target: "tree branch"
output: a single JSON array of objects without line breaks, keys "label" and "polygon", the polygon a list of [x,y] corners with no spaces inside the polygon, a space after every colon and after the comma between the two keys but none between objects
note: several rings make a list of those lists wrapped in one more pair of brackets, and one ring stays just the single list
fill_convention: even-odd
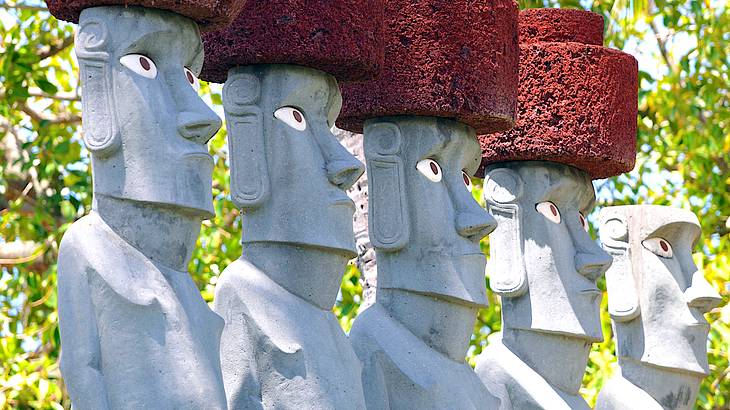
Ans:
[{"label": "tree branch", "polygon": [[37,122],[45,121],[52,124],[75,124],[81,122],[81,116],[72,114],[60,114],[54,117],[46,117],[30,108],[25,102],[24,102],[19,104],[19,108],[32,119]]},{"label": "tree branch", "polygon": [[68,36],[59,41],[49,45],[48,49],[38,54],[39,60],[43,60],[48,58],[54,56],[73,44],[74,42],[74,36]]},{"label": "tree branch", "polygon": [[81,100],[80,96],[75,93],[68,93],[60,92],[56,94],[49,94],[36,89],[32,90],[29,90],[29,95],[33,97],[45,98],[62,101],[79,101]]},{"label": "tree branch", "polygon": [[20,10],[41,11],[47,11],[49,10],[45,7],[41,6],[34,6],[23,4],[8,4],[4,2],[0,3],[0,7],[1,9],[12,10]]},{"label": "tree branch", "polygon": [[670,70],[670,71],[675,72],[675,66],[670,57],[668,51],[666,41],[661,35],[653,19],[651,19],[649,23],[651,29],[657,42],[662,57]]}]

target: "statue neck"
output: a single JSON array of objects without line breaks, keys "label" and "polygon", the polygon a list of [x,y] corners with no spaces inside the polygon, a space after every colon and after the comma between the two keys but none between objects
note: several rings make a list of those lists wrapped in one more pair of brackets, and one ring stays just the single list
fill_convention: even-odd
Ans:
[{"label": "statue neck", "polygon": [[116,198],[99,194],[95,194],[94,199],[93,209],[116,234],[152,261],[177,271],[186,271],[200,231],[200,227],[203,217],[187,210],[175,207]]},{"label": "statue neck", "polygon": [[587,339],[532,330],[512,329],[505,327],[503,331],[503,344],[551,385],[569,395],[578,395],[585,371],[591,346],[591,342]]},{"label": "statue neck", "polygon": [[691,410],[694,406],[700,385],[704,375],[696,373],[650,365],[625,357],[619,357],[619,375],[648,394],[664,407],[679,410]]},{"label": "statue neck", "polygon": [[[379,288],[376,293],[376,302],[384,308],[389,314],[430,347],[451,359],[457,362],[464,362],[478,309],[475,305],[460,304],[454,301],[397,289]],[[424,312],[429,312],[425,316]]]},{"label": "statue neck", "polygon": [[276,242],[254,242],[243,244],[243,258],[250,262],[275,282],[293,294],[324,310],[331,310],[336,300],[347,263],[350,258],[343,252],[330,249],[310,247],[301,245]]}]

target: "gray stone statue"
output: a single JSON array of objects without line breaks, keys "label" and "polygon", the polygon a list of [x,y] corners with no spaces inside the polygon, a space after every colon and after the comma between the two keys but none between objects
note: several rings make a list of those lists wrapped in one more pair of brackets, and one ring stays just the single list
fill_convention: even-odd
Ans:
[{"label": "gray stone statue", "polygon": [[593,208],[595,198],[590,176],[585,172],[564,164],[536,161],[495,163],[486,169],[484,192],[488,210],[497,219],[498,227],[490,237],[490,285],[493,291],[501,296],[503,325],[501,339],[490,344],[478,358],[476,371],[489,390],[502,400],[502,409],[588,409],[579,392],[591,345],[603,339],[599,311],[602,294],[595,282],[611,264],[611,258],[590,237],[585,216]]},{"label": "gray stone statue", "polygon": [[194,89],[203,58],[198,28],[192,20],[171,12],[134,7],[92,7],[82,11],[76,41],[83,91],[84,141],[92,157],[94,200],[91,213],[72,225],[62,240],[58,264],[58,304],[62,347],[61,370],[73,403],[76,409],[226,409],[219,357],[219,339],[224,321],[209,309],[186,270],[203,219],[213,216],[211,185],[213,161],[205,145],[221,126],[220,119],[207,107]]},{"label": "gray stone statue", "polygon": [[498,403],[484,387],[465,359],[478,308],[487,305],[484,282],[485,256],[480,252],[479,241],[495,228],[494,219],[472,198],[470,176],[479,168],[481,152],[472,127],[452,120],[433,117],[401,116],[366,120],[365,125],[365,154],[368,166],[370,211],[369,216],[370,238],[377,251],[378,271],[376,302],[358,316],[351,332],[352,343],[363,364],[363,381],[368,409],[488,409],[497,407]]},{"label": "gray stone statue", "polygon": [[337,140],[331,130],[341,105],[341,97],[335,78],[322,71],[294,65],[262,65],[240,66],[230,71],[222,94],[228,128],[231,167],[231,192],[233,201],[242,211],[242,233],[243,255],[223,271],[216,288],[215,309],[226,321],[221,347],[222,366],[229,405],[231,409],[282,408],[313,409],[364,409],[364,399],[360,376],[362,367],[332,311],[347,262],[356,255],[352,224],[354,205],[345,192],[364,172],[364,167]]},{"label": "gray stone statue", "polygon": [[693,409],[701,380],[709,373],[707,357],[707,337],[710,327],[703,315],[721,303],[720,295],[706,280],[693,261],[692,251],[698,241],[701,230],[697,217],[689,211],[665,206],[635,205],[604,208],[600,215],[600,236],[605,248],[614,258],[614,264],[606,273],[609,308],[616,338],[619,370],[598,395],[597,408],[602,410],[657,409]]}]

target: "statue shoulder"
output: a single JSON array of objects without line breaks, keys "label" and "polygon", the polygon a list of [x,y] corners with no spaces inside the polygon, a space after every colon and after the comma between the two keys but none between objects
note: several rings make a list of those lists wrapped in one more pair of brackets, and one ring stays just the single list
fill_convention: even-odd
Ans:
[{"label": "statue shoulder", "polygon": [[92,267],[94,260],[104,257],[104,249],[109,248],[109,240],[103,227],[104,222],[96,214],[89,214],[74,222],[67,230],[62,238],[59,250],[58,265],[59,275],[64,276],[69,274],[74,275],[87,272],[89,267]]},{"label": "statue shoulder", "polygon": [[638,408],[645,410],[660,410],[664,408],[653,398],[647,393],[635,385],[618,374],[608,380],[599,394],[596,404],[595,410],[628,410]]}]

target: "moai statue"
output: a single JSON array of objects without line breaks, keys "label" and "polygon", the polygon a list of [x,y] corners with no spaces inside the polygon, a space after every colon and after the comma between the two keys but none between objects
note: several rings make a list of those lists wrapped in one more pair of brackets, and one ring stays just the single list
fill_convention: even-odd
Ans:
[{"label": "moai statue", "polygon": [[361,366],[333,311],[347,262],[356,255],[353,228],[354,203],[345,193],[365,171],[363,165],[339,143],[331,130],[343,102],[336,79],[362,78],[363,73],[374,74],[382,59],[377,34],[383,11],[380,1],[309,2],[310,8],[300,8],[294,0],[251,1],[230,28],[204,37],[209,56],[202,77],[224,82],[223,99],[229,138],[232,201],[242,210],[242,256],[223,271],[216,287],[214,309],[226,320],[221,345],[222,370],[230,409],[365,409],[361,380]]},{"label": "moai statue", "polygon": [[692,252],[699,238],[701,230],[697,217],[689,211],[665,206],[635,205],[604,208],[600,214],[600,235],[604,248],[614,257],[614,264],[606,273],[609,311],[611,315],[617,343],[618,371],[607,383],[599,394],[597,408],[602,410],[657,409],[693,409],[701,380],[709,373],[707,357],[707,337],[710,327],[703,315],[721,303],[720,295],[706,280],[693,261]]},{"label": "moai statue", "polygon": [[337,125],[346,130],[364,133],[364,146],[369,182],[369,235],[377,254],[377,290],[375,303],[360,313],[349,336],[363,365],[363,382],[368,409],[495,409],[499,405],[465,360],[478,309],[487,305],[484,273],[486,261],[478,242],[495,228],[494,218],[478,205],[471,193],[471,179],[481,163],[481,152],[475,133],[509,129],[514,123],[517,88],[517,5],[511,0],[503,0],[469,5],[463,0],[448,2],[395,0],[386,3],[385,61],[381,75],[372,81],[343,83],[345,105]]},{"label": "moai statue", "polygon": [[178,1],[167,10],[134,6],[153,2],[118,2],[131,5],[94,7],[96,2],[47,1],[52,14],[79,23],[75,46],[81,72],[84,142],[91,155],[94,195],[92,212],[72,225],[62,240],[58,263],[58,305],[62,347],[61,372],[76,409],[226,409],[219,357],[219,339],[224,321],[209,308],[186,270],[199,233],[201,221],[214,215],[211,187],[213,161],[205,144],[221,127],[221,121],[198,96],[196,75],[204,62],[198,24],[223,23],[226,14],[237,8],[237,2]]},{"label": "moai statue", "polygon": [[592,343],[603,340],[599,311],[602,295],[595,283],[611,263],[611,258],[590,238],[586,217],[593,207],[595,195],[591,180],[630,171],[634,164],[637,106],[637,62],[629,55],[602,47],[603,19],[598,15],[578,10],[534,9],[521,12],[519,17],[520,51],[519,115],[515,128],[505,133],[480,136],[486,172],[483,192],[489,211],[498,221],[498,227],[490,237],[489,285],[502,301],[502,330],[478,357],[476,371],[489,390],[502,400],[501,409],[588,409],[579,392]]}]

